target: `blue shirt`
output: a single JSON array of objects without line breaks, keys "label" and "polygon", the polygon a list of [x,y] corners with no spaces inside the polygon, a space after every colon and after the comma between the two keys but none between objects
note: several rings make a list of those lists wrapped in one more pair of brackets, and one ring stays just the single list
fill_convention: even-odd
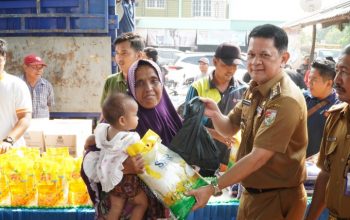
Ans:
[{"label": "blue shirt", "polygon": [[329,103],[318,109],[318,110],[308,117],[307,121],[308,131],[308,141],[307,152],[306,157],[309,157],[319,152],[321,140],[323,135],[323,132],[327,116],[327,115],[326,111],[334,104],[340,103],[339,102],[335,90],[333,90],[331,94],[327,97],[326,98],[321,100],[317,98],[312,96],[309,90],[307,90],[303,92],[303,93],[307,106],[308,110],[324,100],[327,100],[328,102]]}]

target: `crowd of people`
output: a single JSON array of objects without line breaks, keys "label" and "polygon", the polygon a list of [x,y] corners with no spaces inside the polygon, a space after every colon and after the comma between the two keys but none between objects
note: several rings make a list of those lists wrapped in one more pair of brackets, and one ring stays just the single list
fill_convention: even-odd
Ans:
[{"label": "crowd of people", "polygon": [[[203,123],[220,151],[220,160],[215,170],[199,169],[201,176],[214,177],[207,186],[188,191],[186,195],[195,197],[194,210],[205,206],[211,196],[221,195],[224,188],[240,183],[243,187],[237,219],[317,219],[324,208],[329,208],[330,219],[350,219],[350,108],[350,44],[344,47],[342,54],[337,63],[329,59],[317,59],[311,62],[308,56],[298,72],[304,77],[308,89],[303,91],[296,84],[292,76],[285,68],[290,56],[288,52],[288,36],[284,30],[274,25],[266,24],[255,27],[248,36],[247,71],[250,79],[246,82],[235,79],[235,73],[242,60],[239,46],[225,42],[217,47],[213,60],[215,70],[208,72],[209,59],[203,58],[198,61],[201,72],[190,86],[186,97],[185,108],[192,98],[199,96],[205,107]],[[182,128],[186,113],[179,115],[172,103],[164,85],[164,76],[157,62],[157,54],[155,48],[146,48],[142,37],[132,32],[120,34],[113,44],[115,59],[120,71],[106,78],[101,99],[102,118],[94,133],[86,141],[81,173],[96,211],[96,219],[116,219],[120,217],[135,219],[153,219],[169,217],[169,212],[137,175],[144,171],[144,162],[141,155],[129,156],[125,153],[125,147],[139,140],[150,128],[157,133],[165,146],[169,146],[173,138]],[[5,153],[9,148],[23,144],[23,134],[28,127],[32,117],[48,117],[50,107],[54,105],[53,86],[41,76],[47,64],[39,57],[31,53],[23,59],[23,75],[17,77],[5,72],[7,45],[5,41],[0,39],[0,123],[1,153]],[[307,212],[307,197],[303,183],[306,177],[306,159],[315,160],[321,171],[317,178],[311,205]],[[227,165],[234,134],[241,131],[241,140],[235,165],[219,177],[215,175],[222,165]]]},{"label": "crowd of people", "polygon": [[24,57],[23,62],[23,73],[19,75],[19,77],[9,74],[4,70],[6,62],[7,48],[7,42],[0,38],[0,87],[1,93],[0,122],[2,125],[0,131],[0,137],[2,141],[0,144],[0,153],[6,152],[9,148],[19,146],[25,146],[23,135],[30,124],[31,118],[49,118],[50,107],[54,106],[54,94],[52,84],[42,77],[46,64],[40,57],[34,54],[30,54]]}]

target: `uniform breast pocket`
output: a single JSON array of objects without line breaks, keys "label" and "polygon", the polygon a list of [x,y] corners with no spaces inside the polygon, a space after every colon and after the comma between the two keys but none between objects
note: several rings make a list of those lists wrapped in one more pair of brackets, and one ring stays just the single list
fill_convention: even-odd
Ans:
[{"label": "uniform breast pocket", "polygon": [[243,106],[242,111],[241,118],[240,127],[242,131],[242,133],[245,129],[247,125],[247,123],[249,119],[248,111],[248,107],[247,106]]},{"label": "uniform breast pocket", "polygon": [[328,147],[325,152],[325,160],[324,164],[326,169],[329,171],[331,170],[331,167],[335,158],[335,156],[337,149],[338,143],[335,141],[331,141],[327,140],[327,145]]}]

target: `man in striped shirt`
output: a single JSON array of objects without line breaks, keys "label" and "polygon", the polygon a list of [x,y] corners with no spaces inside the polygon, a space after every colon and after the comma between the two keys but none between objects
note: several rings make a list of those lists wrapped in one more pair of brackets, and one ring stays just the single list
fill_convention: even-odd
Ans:
[{"label": "man in striped shirt", "polygon": [[32,115],[33,118],[49,118],[49,112],[50,108],[54,105],[54,92],[51,83],[42,77],[45,67],[47,66],[43,60],[38,56],[34,54],[28,54],[24,59],[23,68],[24,74],[20,76],[26,83],[28,87],[31,94],[33,110]]}]

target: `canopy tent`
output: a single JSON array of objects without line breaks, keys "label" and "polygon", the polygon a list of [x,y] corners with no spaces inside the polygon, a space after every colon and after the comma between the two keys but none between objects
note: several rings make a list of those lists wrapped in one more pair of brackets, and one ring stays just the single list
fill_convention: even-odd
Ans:
[{"label": "canopy tent", "polygon": [[332,25],[336,25],[341,30],[344,28],[343,24],[350,22],[350,1],[344,1],[346,2],[339,3],[330,7],[323,9],[303,18],[293,21],[282,24],[281,27],[288,32],[299,31],[303,28],[312,25],[313,30],[312,43],[310,54],[310,59],[313,60],[314,52],[315,48],[316,32],[316,25],[321,24],[323,29]]},{"label": "canopy tent", "polygon": [[306,27],[306,26],[315,25],[319,23],[322,24],[322,27],[327,27],[331,25],[341,25],[344,23],[348,23],[350,20],[350,1],[346,1],[346,2],[341,3],[322,10],[321,10],[306,17],[293,21],[282,24],[282,28],[287,29],[298,29]]}]

